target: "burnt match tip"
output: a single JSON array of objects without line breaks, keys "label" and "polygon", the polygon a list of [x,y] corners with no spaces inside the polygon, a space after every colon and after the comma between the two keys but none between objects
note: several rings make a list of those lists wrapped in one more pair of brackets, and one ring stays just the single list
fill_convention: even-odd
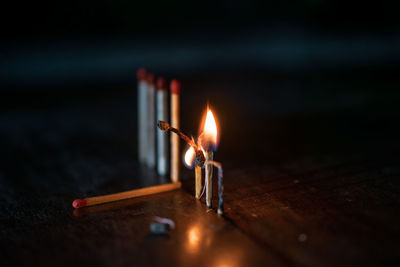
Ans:
[{"label": "burnt match tip", "polygon": [[157,125],[160,129],[164,131],[168,131],[168,130],[170,127],[168,123],[164,121],[160,121],[160,119],[157,124]]},{"label": "burnt match tip", "polygon": [[170,90],[172,94],[179,94],[181,89],[181,86],[179,81],[175,79],[171,81],[170,86]]},{"label": "burnt match tip", "polygon": [[206,160],[203,152],[201,149],[199,149],[196,151],[195,162],[198,165],[196,166],[203,167],[204,165]]},{"label": "burnt match tip", "polygon": [[223,215],[224,211],[223,213],[223,209],[219,208],[218,207],[217,213],[218,211],[218,215]]},{"label": "burnt match tip", "polygon": [[147,80],[148,84],[154,85],[155,81],[155,75],[152,73],[148,73],[147,76]]},{"label": "burnt match tip", "polygon": [[166,88],[166,81],[163,77],[159,77],[157,80],[157,90],[166,90],[167,86]]},{"label": "burnt match tip", "polygon": [[72,205],[75,209],[84,207],[88,204],[87,203],[85,199],[77,199],[73,201]]},{"label": "burnt match tip", "polygon": [[137,72],[137,79],[141,81],[143,80],[147,80],[146,79],[147,72],[145,68],[139,68]]}]

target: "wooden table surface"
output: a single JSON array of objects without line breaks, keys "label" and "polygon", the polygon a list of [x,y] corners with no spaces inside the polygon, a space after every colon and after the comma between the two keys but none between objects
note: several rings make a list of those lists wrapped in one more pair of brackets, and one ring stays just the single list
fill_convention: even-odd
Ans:
[{"label": "wooden table surface", "polygon": [[[229,84],[213,83],[204,94],[212,97],[217,116],[220,120],[221,140],[215,159],[223,163],[225,180],[225,213],[223,217],[217,215],[215,209],[207,209],[203,201],[194,200],[194,171],[182,169],[183,188],[177,191],[74,210],[70,205],[74,198],[117,192],[169,181],[165,178],[157,177],[154,172],[138,165],[136,158],[136,135],[135,93],[128,89],[105,99],[53,108],[3,112],[0,117],[0,146],[3,152],[0,164],[0,211],[2,263],[6,266],[70,266],[74,265],[129,266],[399,266],[400,260],[400,165],[397,123],[396,116],[384,110],[377,115],[373,109],[321,109],[281,112],[280,105],[266,99],[264,104],[256,95],[239,97],[238,90],[231,92]],[[187,79],[185,83],[192,86],[193,92],[182,96],[182,128],[189,134],[195,133],[206,100],[204,96],[195,93],[197,88],[203,86],[200,80]],[[171,218],[177,226],[166,235],[158,236],[150,233],[149,226],[155,216]],[[214,208],[217,204],[217,195],[214,189]],[[213,90],[220,85],[221,91]]]}]

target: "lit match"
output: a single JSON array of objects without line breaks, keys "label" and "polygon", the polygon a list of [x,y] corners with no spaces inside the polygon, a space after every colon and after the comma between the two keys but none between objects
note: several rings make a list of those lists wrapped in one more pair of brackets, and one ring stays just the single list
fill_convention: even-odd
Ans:
[{"label": "lit match", "polygon": [[201,170],[202,166],[206,167],[205,176],[205,184],[203,188],[206,190],[206,203],[208,207],[211,207],[212,199],[212,168],[214,167],[218,168],[218,193],[219,199],[218,212],[219,216],[223,214],[223,173],[222,164],[213,160],[213,150],[215,150],[218,143],[218,138],[217,125],[212,112],[208,107],[204,124],[203,131],[200,136],[197,145],[193,138],[191,139],[183,133],[180,130],[170,126],[166,121],[158,121],[157,125],[162,131],[173,132],[187,143],[190,147],[187,151],[184,158],[185,163],[187,166],[191,166],[195,165],[195,183],[196,187],[195,190],[196,198],[200,199],[202,195]]},{"label": "lit match", "polygon": [[218,139],[216,122],[212,112],[208,107],[206,117],[204,124],[203,131],[199,138],[199,143],[203,149],[205,154],[206,161],[205,172],[206,199],[206,203],[208,207],[212,207],[212,172],[213,170],[210,161],[212,161],[214,156],[214,152],[213,152],[217,145],[217,139]]},{"label": "lit match", "polygon": [[180,130],[170,126],[167,122],[163,121],[158,121],[157,127],[161,130],[167,132],[172,132],[179,136],[182,139],[189,145],[193,148],[196,153],[195,154],[195,163],[199,165],[199,166],[203,166],[205,162],[205,158],[201,147],[199,146],[191,139],[183,133]]}]

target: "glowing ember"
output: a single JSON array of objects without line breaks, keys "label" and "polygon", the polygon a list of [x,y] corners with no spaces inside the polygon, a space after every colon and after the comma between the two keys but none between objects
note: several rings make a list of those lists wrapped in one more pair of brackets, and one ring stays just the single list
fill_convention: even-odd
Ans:
[{"label": "glowing ember", "polygon": [[191,167],[193,165],[193,161],[194,161],[196,155],[195,151],[193,147],[190,147],[185,154],[184,161],[184,162],[187,167]]}]

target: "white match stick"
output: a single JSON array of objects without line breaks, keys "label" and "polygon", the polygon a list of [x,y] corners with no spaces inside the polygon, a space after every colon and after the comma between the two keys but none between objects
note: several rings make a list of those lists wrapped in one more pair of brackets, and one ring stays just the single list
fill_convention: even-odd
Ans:
[{"label": "white match stick", "polygon": [[[158,174],[163,176],[167,174],[168,169],[167,162],[168,154],[167,139],[168,135],[160,130],[157,133],[157,170]],[[167,100],[166,81],[162,78],[158,78],[157,83],[157,121],[167,121],[168,112],[167,111]]]},{"label": "white match stick", "polygon": [[[180,109],[180,83],[176,80],[172,80],[170,85],[171,97],[171,126],[175,128],[179,129],[180,119],[180,113],[179,115]],[[172,182],[178,182],[180,177],[180,171],[179,166],[180,168],[179,143],[179,137],[174,134],[171,135],[171,178]]]},{"label": "white match stick", "polygon": [[147,101],[148,105],[147,110],[147,134],[148,138],[147,147],[147,166],[150,168],[155,168],[156,163],[155,154],[155,129],[156,125],[155,114],[155,78],[154,74],[150,73],[147,76],[147,82],[148,86],[147,91]]},{"label": "white match stick", "polygon": [[206,159],[205,166],[205,172],[206,200],[206,204],[209,209],[212,205],[212,181],[213,167],[210,163],[213,159],[213,152],[211,151],[206,151],[205,154]]},{"label": "white match stick", "polygon": [[138,118],[138,141],[137,145],[138,149],[138,158],[140,163],[146,162],[147,146],[147,85],[146,76],[147,74],[145,68],[141,68],[137,71],[137,75],[138,85],[137,90]]}]

